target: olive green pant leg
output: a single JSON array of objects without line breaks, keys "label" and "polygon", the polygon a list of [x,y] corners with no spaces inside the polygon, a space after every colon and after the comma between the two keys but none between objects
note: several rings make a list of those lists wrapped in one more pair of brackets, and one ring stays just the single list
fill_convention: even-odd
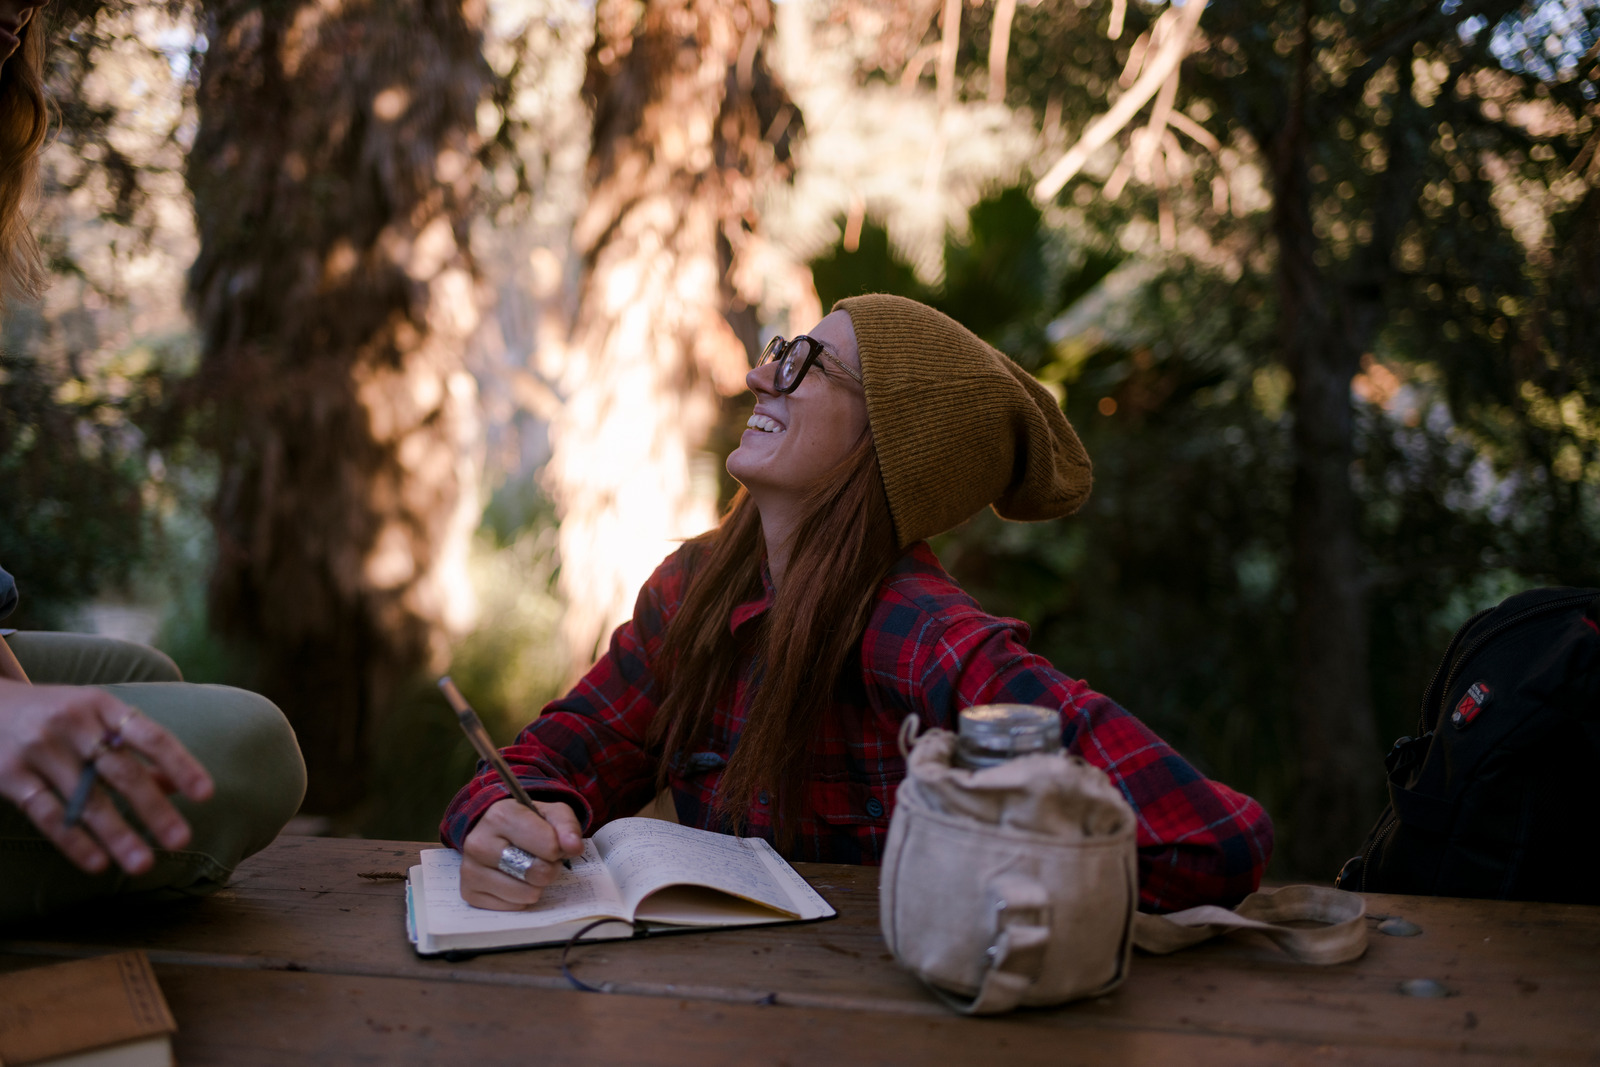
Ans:
[{"label": "olive green pant leg", "polygon": [[5,639],[32,683],[41,685],[108,684],[131,682],[180,682],[184,679],[178,668],[166,654],[154,648],[133,642],[91,634],[41,631],[17,631]]},{"label": "olive green pant leg", "polygon": [[0,922],[13,921],[115,894],[157,899],[204,895],[222,887],[240,861],[269,844],[298,809],[305,790],[305,767],[291,727],[276,706],[257,694],[222,686],[175,683],[125,683],[101,687],[171,731],[207,769],[215,782],[215,796],[200,805],[173,798],[194,832],[189,846],[177,851],[157,849],[154,868],[135,878],[115,869],[94,877],[76,869],[11,805],[0,802]]}]

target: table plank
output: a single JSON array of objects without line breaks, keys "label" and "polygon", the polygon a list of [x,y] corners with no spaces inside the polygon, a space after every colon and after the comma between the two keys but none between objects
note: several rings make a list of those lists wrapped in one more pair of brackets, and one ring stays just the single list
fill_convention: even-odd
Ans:
[{"label": "table plank", "polygon": [[[1368,903],[1375,912],[1404,915],[1424,928],[1419,938],[1392,938],[1375,933],[1366,958],[1330,969],[1298,965],[1260,939],[1236,938],[1161,958],[1139,956],[1124,987],[1104,998],[1027,1016],[1029,1027],[1164,1032],[1327,1046],[1383,1047],[1424,1052],[1460,1051],[1541,1060],[1600,1058],[1600,1035],[1589,1021],[1600,985],[1600,907],[1372,896]],[[414,980],[438,987],[463,986],[469,999],[495,989],[566,992],[555,949],[495,954],[460,963],[418,959],[403,939],[403,896],[399,883],[362,880],[361,872],[403,870],[425,844],[286,837],[242,866],[234,884],[213,899],[177,907],[138,910],[108,908],[0,932],[0,952],[65,956],[139,946],[166,965]],[[945,1007],[892,962],[877,930],[876,868],[799,865],[841,913],[837,920],[813,925],[699,933],[648,941],[585,946],[573,955],[584,979],[628,995],[747,1006],[775,995],[778,1004],[806,1011],[849,1011],[933,1021],[953,1018]],[[1456,994],[1436,1001],[1401,996],[1397,986],[1405,978],[1434,978]]]},{"label": "table plank", "polygon": [[[160,965],[155,970],[180,1027],[173,1043],[177,1060],[189,1067],[315,1062],[321,1065],[560,1062],[565,1067],[644,1063],[676,1067],[775,1063],[921,1064],[930,1065],[984,1063],[1075,1065],[1114,1062],[1184,1063],[1187,1067],[1266,1064],[1437,1064],[1461,1062],[1456,1049],[1385,1049],[1368,1044],[1335,1047],[1290,1039],[1256,1039],[1168,1030],[1041,1027],[1031,1011],[993,1021],[940,1016],[887,1025],[871,1012],[726,1004],[683,998],[600,995],[396,978]],[[0,969],[18,960],[0,956]]]}]

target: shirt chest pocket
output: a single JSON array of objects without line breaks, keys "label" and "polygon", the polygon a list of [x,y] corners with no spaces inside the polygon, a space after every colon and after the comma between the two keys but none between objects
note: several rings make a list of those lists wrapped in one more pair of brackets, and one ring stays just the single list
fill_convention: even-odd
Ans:
[{"label": "shirt chest pocket", "polygon": [[821,821],[836,827],[867,826],[887,827],[892,813],[895,794],[902,776],[875,775],[832,781],[813,781],[810,785],[811,808]]}]

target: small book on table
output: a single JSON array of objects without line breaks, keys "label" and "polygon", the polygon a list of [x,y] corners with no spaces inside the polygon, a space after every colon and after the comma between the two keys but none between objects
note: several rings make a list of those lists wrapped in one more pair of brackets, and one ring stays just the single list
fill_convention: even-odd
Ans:
[{"label": "small book on table", "polygon": [[169,1067],[173,1063],[170,1036],[177,1028],[144,952],[133,951],[59,963],[0,975],[0,1064],[40,1067]]}]

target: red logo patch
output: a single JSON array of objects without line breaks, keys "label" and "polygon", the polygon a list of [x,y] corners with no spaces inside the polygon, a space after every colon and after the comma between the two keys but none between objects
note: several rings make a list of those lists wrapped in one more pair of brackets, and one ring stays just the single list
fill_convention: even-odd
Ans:
[{"label": "red logo patch", "polygon": [[1455,726],[1462,728],[1470,725],[1481,712],[1492,696],[1492,691],[1486,682],[1480,681],[1473,684],[1458,703],[1451,717]]}]

